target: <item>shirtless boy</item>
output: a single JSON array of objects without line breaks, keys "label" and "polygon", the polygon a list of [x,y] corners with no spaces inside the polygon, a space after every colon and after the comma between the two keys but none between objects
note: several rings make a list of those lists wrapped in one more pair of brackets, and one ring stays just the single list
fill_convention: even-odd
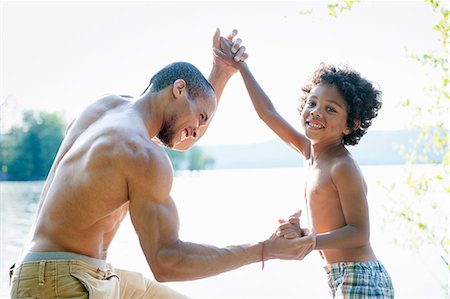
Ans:
[{"label": "shirtless boy", "polygon": [[[316,232],[315,249],[320,250],[325,261],[329,284],[334,298],[394,298],[394,292],[391,280],[383,265],[377,259],[371,247],[369,239],[369,216],[367,200],[367,187],[360,169],[345,145],[356,145],[368,129],[381,106],[381,92],[354,70],[347,68],[336,68],[330,65],[323,65],[313,74],[310,82],[303,87],[299,110],[305,134],[298,132],[277,112],[272,103],[254,78],[246,62],[234,62],[239,70],[255,109],[262,120],[284,141],[300,154],[304,156],[308,170],[304,195],[307,203],[312,229]],[[289,221],[279,226],[278,234],[288,238],[301,236],[297,213]],[[228,46],[226,50],[216,54],[233,63],[231,43],[224,41]]]}]

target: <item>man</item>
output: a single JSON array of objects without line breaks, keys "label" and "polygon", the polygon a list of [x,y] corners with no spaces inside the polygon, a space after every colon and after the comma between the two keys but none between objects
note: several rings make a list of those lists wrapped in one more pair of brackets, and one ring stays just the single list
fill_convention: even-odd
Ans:
[{"label": "man", "polygon": [[[196,279],[214,275],[240,267],[244,265],[273,258],[298,259],[311,250],[312,238],[292,239],[279,238],[274,235],[266,241],[251,245],[232,246],[221,248],[181,241],[178,237],[179,222],[176,207],[170,195],[173,178],[172,166],[160,143],[170,148],[187,149],[202,136],[215,112],[218,101],[226,83],[236,69],[218,56],[214,56],[213,68],[208,82],[196,68],[188,63],[174,63],[165,67],[152,77],[149,87],[133,104],[121,96],[111,95],[103,98],[86,108],[69,127],[44,186],[30,245],[13,272],[11,294],[13,298],[33,297],[38,298],[182,298],[180,294],[168,288],[146,279],[140,274],[114,268],[105,262],[109,245],[128,211],[150,268],[158,281],[175,281]],[[236,31],[229,35],[227,40],[220,41],[220,33],[217,29],[213,39],[213,49],[221,49],[221,42],[233,43]],[[240,46],[241,40],[237,39],[233,45],[236,60],[246,60],[245,48]]]}]

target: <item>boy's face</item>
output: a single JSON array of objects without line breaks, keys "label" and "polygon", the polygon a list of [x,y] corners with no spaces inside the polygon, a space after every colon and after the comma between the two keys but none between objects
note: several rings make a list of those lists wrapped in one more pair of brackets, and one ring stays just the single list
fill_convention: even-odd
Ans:
[{"label": "boy's face", "polygon": [[323,142],[331,143],[338,142],[340,143],[344,135],[350,134],[351,132],[347,125],[347,105],[343,97],[334,85],[324,84],[320,83],[311,90],[304,107],[301,113],[302,117],[302,124],[304,128],[306,136],[310,139],[312,143]]}]

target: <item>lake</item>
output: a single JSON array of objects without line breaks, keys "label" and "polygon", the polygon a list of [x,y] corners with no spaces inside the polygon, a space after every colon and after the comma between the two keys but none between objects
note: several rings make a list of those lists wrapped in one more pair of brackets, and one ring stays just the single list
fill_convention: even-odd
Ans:
[{"label": "lake", "polygon": [[[172,195],[178,207],[181,225],[180,237],[186,241],[223,246],[257,242],[267,238],[278,227],[277,219],[287,217],[300,208],[304,208],[302,190],[304,174],[302,168],[272,168],[265,169],[210,170],[193,173],[179,172],[175,178]],[[421,245],[418,250],[409,246],[405,247],[396,243],[409,233],[404,225],[393,217],[390,210],[401,209],[405,198],[393,198],[392,193],[387,186],[393,183],[401,183],[405,177],[402,166],[361,166],[369,187],[369,200],[371,223],[371,242],[377,256],[384,264],[392,277],[396,291],[396,298],[445,298],[448,286],[448,270],[440,258],[437,247]],[[328,296],[328,288],[322,262],[317,253],[313,252],[302,261],[268,261],[263,272],[260,263],[246,266],[236,270],[209,278],[195,281],[167,283],[171,287],[194,298],[324,298]],[[27,239],[32,224],[43,182],[1,182],[0,221],[1,232],[0,237],[1,258],[0,265],[0,294],[2,298],[8,297],[8,285],[7,268],[13,263]],[[117,267],[141,272],[152,277],[129,219],[126,218],[111,246],[108,259]],[[443,200],[443,215],[448,214],[448,194],[433,194],[428,197]],[[446,220],[434,211],[427,219],[431,226]],[[435,172],[436,168],[429,166],[415,166],[415,172]]]}]

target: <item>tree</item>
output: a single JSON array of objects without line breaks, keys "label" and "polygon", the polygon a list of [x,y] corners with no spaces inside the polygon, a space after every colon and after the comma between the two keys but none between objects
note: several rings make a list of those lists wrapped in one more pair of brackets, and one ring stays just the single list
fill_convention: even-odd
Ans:
[{"label": "tree", "polygon": [[209,166],[214,164],[214,158],[210,156],[205,153],[202,149],[196,146],[195,146],[189,150],[188,163],[188,169],[191,171],[203,169]]},{"label": "tree", "polygon": [[0,179],[8,179],[9,175],[9,168],[15,156],[16,149],[21,138],[22,134],[21,130],[17,127],[13,127],[5,134],[0,135],[0,163],[1,167],[0,172]]},{"label": "tree", "polygon": [[206,154],[200,147],[195,146],[187,151],[176,151],[178,150],[165,149],[172,163],[174,170],[188,169],[191,171],[204,169],[214,164],[214,158],[211,156]]},{"label": "tree", "polygon": [[172,163],[174,170],[180,170],[182,167],[184,160],[185,162],[186,157],[186,153],[181,151],[173,150],[166,148],[165,150],[169,157]]},{"label": "tree", "polygon": [[[427,90],[429,100],[418,105],[410,99],[406,99],[404,104],[405,108],[411,109],[416,113],[412,123],[421,133],[411,149],[401,149],[407,159],[407,174],[405,182],[409,189],[409,194],[399,194],[400,198],[409,198],[401,211],[393,211],[393,215],[401,219],[401,225],[406,226],[411,233],[406,240],[406,244],[418,245],[429,244],[440,248],[440,256],[448,268],[449,256],[448,248],[449,244],[448,233],[448,210],[450,187],[450,165],[449,138],[449,109],[450,97],[448,87],[449,79],[448,66],[449,48],[449,11],[441,1],[427,0],[434,12],[440,14],[440,20],[433,28],[439,35],[439,43],[441,47],[430,53],[419,55],[414,54],[409,56],[430,70],[438,73],[441,80]],[[410,166],[418,163],[426,163],[436,165],[435,173],[418,173],[413,171]],[[431,122],[425,116],[434,115]],[[435,158],[430,158],[429,152]],[[407,197],[410,193],[413,197]]]},{"label": "tree", "polygon": [[64,130],[66,125],[62,117],[56,113],[52,113],[29,111],[23,113],[23,125],[14,127],[2,138],[5,139],[5,143],[2,147],[2,167],[3,176],[5,176],[10,180],[36,180],[45,179],[50,169],[64,135]]},{"label": "tree", "polygon": [[346,10],[351,10],[354,4],[360,2],[360,0],[346,0],[338,3],[331,3],[327,5],[329,15],[335,18],[337,17],[339,11],[340,14]]}]

